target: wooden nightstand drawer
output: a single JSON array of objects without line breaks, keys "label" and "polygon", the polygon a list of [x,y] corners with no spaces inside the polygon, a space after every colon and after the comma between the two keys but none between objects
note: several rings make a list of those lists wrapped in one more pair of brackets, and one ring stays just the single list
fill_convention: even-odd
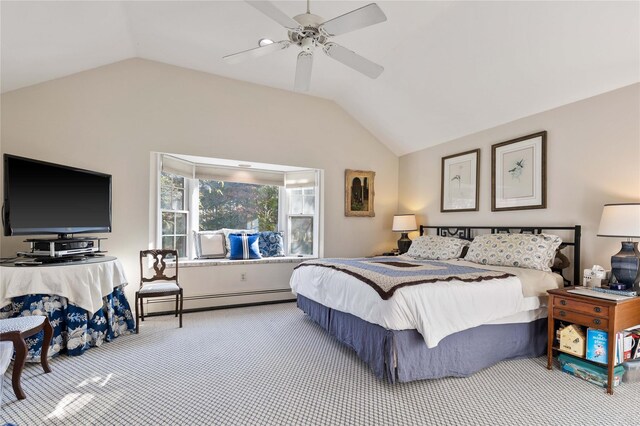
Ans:
[{"label": "wooden nightstand drawer", "polygon": [[608,308],[605,304],[590,303],[582,301],[569,298],[559,297],[554,297],[554,307],[557,307],[566,310],[607,318],[608,316]]},{"label": "wooden nightstand drawer", "polygon": [[608,328],[608,319],[580,313],[557,307],[554,307],[553,311],[553,315],[556,319],[573,323],[589,327],[600,329],[606,331]]}]

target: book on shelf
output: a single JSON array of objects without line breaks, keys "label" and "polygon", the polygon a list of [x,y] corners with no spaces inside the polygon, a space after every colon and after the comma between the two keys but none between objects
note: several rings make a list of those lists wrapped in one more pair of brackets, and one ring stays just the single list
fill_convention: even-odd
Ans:
[{"label": "book on shelf", "polygon": [[633,328],[626,330],[629,334],[628,335],[631,339],[630,359],[640,359],[640,327],[636,327],[638,328]]},{"label": "book on shelf", "polygon": [[[617,333],[614,341],[615,347],[614,364],[620,364],[629,360],[637,358],[640,344],[640,336],[632,331],[627,330]],[[608,332],[601,330],[588,328],[586,342],[586,359],[603,364],[608,364]]]},{"label": "book on shelf", "polygon": [[604,364],[607,364],[608,344],[608,335],[606,331],[589,328],[587,329],[586,352],[586,359]]}]

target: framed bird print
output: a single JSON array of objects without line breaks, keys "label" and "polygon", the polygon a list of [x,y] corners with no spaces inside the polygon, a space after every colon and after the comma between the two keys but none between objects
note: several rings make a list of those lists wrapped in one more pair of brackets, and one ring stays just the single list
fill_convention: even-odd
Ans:
[{"label": "framed bird print", "polygon": [[478,207],[479,193],[478,189],[479,177],[479,163],[480,149],[473,150],[448,156],[442,158],[441,175],[441,212],[477,211]]},{"label": "framed bird print", "polygon": [[546,208],[546,130],[529,135],[492,145],[492,202],[491,211],[503,211]]}]

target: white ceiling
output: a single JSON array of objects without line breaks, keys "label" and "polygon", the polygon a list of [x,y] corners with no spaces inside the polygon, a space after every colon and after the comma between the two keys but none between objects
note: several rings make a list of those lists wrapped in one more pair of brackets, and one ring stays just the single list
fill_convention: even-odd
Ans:
[{"label": "white ceiling", "polygon": [[[640,81],[640,2],[484,2],[377,1],[388,17],[387,22],[337,37],[333,40],[386,67],[383,75],[374,81],[317,52],[309,94],[333,99],[397,154],[401,155]],[[1,79],[4,92],[135,56],[288,90],[293,86],[297,46],[237,65],[223,63],[221,56],[257,46],[258,38],[286,39],[285,30],[242,1],[38,2],[1,2]],[[312,12],[329,19],[368,3],[357,1],[311,1]],[[305,1],[276,1],[276,5],[290,16],[305,12]]]}]

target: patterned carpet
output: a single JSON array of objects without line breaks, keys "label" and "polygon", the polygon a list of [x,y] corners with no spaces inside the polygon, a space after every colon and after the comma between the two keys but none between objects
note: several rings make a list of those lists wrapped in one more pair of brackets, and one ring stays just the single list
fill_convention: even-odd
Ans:
[{"label": "patterned carpet", "polygon": [[5,375],[2,420],[20,425],[58,424],[63,425],[428,425],[597,425],[633,425],[640,396],[640,384],[622,384],[613,396],[606,395],[602,389],[556,370],[548,372],[543,358],[502,362],[469,378],[453,378],[394,385],[375,379],[357,357],[302,314],[292,303],[214,311],[185,315],[184,329],[177,329],[177,319],[170,317],[153,317],[144,322],[140,335],[124,336],[77,357],[60,356],[51,362],[52,373],[44,376],[39,364],[28,365],[23,376],[23,386],[28,399],[17,402],[11,388],[9,375]]}]

